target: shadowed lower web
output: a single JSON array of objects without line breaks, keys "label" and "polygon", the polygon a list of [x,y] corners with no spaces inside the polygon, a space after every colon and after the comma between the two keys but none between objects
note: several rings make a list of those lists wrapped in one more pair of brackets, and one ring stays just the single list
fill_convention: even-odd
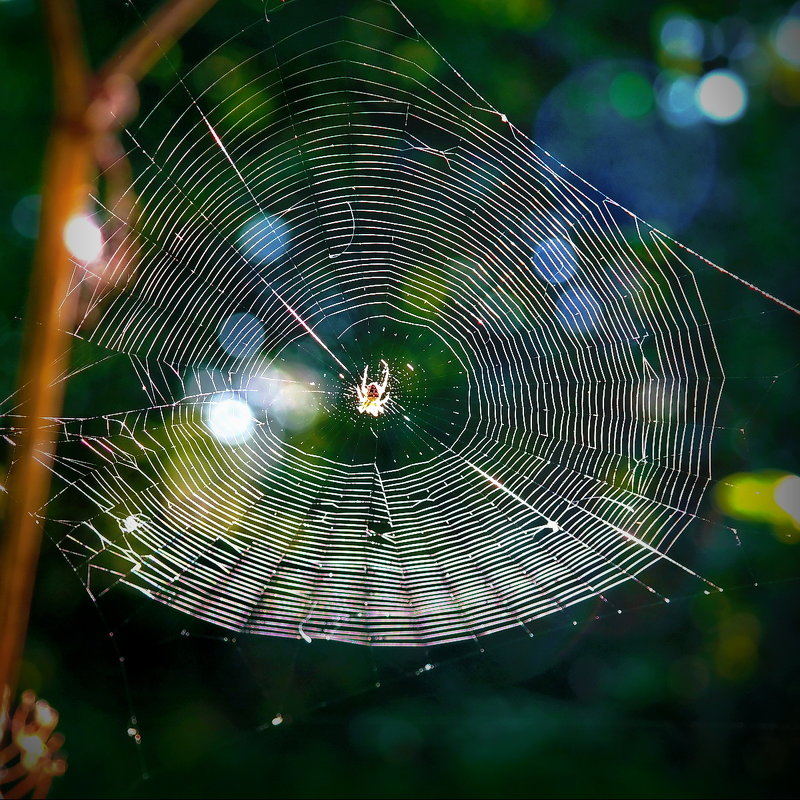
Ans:
[{"label": "shadowed lower web", "polygon": [[[280,5],[188,70],[126,135],[135,169],[136,218],[106,207],[107,240],[113,243],[116,291],[94,289],[84,315],[92,330],[80,334],[75,382],[109,374],[126,388],[124,403],[101,408],[105,394],[97,390],[94,405],[59,421],[58,497],[78,496],[86,517],[59,520],[58,544],[95,597],[122,583],[186,613],[236,631],[377,644],[436,644],[498,631],[553,613],[631,580],[647,585],[646,568],[663,561],[694,575],[667,554],[695,515],[710,480],[710,447],[723,373],[686,251],[572,175],[479,98],[391,4],[380,2],[321,12],[295,0]],[[388,401],[380,416],[360,415],[357,391],[365,372],[378,381],[384,359],[389,368]],[[74,290],[93,286],[91,270],[76,264]]]}]

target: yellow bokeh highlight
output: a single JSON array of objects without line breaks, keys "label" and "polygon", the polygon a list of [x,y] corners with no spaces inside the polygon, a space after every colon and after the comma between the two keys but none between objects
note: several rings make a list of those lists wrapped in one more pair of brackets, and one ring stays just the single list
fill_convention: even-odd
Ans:
[{"label": "yellow bokeh highlight", "polygon": [[674,71],[691,76],[698,76],[702,73],[703,63],[700,59],[683,56],[678,56],[662,50],[657,53],[656,60],[661,69]]},{"label": "yellow bokeh highlight", "polygon": [[777,470],[765,470],[757,472],[749,473],[744,472],[732,474],[718,484],[715,491],[715,498],[717,505],[726,515],[738,519],[771,524],[774,528],[777,537],[782,541],[791,543],[799,540],[797,534],[800,529],[800,477]]}]

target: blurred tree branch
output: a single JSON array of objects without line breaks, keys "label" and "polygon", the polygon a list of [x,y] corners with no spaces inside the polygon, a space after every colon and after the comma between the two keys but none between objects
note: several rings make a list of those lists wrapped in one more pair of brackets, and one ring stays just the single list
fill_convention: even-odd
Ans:
[{"label": "blurred tree branch", "polygon": [[102,81],[113,75],[118,76],[123,75],[135,82],[139,81],[188,29],[219,0],[168,0],[128,39],[120,47],[98,72],[98,79]]},{"label": "blurred tree branch", "polygon": [[26,314],[16,411],[21,425],[6,483],[7,498],[4,529],[0,549],[0,695],[6,686],[12,698],[15,693],[41,544],[42,522],[34,516],[46,501],[57,432],[57,422],[63,399],[63,382],[57,377],[65,371],[77,315],[77,292],[69,292],[73,266],[63,233],[70,218],[86,210],[98,170],[106,167],[104,154],[124,152],[116,141],[117,132],[136,113],[138,102],[136,84],[180,36],[196,22],[218,0],[166,0],[94,75],[87,64],[75,0],[40,0],[52,59],[55,111],[45,159],[40,230],[34,260]]}]

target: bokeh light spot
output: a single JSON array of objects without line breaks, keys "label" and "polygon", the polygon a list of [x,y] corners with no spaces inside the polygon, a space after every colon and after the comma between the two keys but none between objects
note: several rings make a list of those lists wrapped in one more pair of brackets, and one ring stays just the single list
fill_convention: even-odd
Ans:
[{"label": "bokeh light spot", "polygon": [[773,517],[776,508],[772,494],[774,483],[774,477],[771,473],[767,474],[747,473],[736,473],[726,478],[717,488],[717,503],[726,514],[741,519],[768,521]]},{"label": "bokeh light spot", "polygon": [[773,495],[774,501],[780,509],[790,516],[795,524],[800,526],[800,477],[796,475],[788,475],[777,481],[774,488]]},{"label": "bokeh light spot", "polygon": [[621,114],[629,118],[643,117],[653,109],[653,93],[651,85],[647,78],[639,72],[627,71],[618,75],[612,82],[610,88],[610,100],[613,107]]},{"label": "bokeh light spot", "polygon": [[697,20],[687,15],[676,15],[667,19],[661,27],[660,36],[661,45],[666,52],[673,56],[681,58],[692,59],[699,57],[703,49],[703,28]]},{"label": "bokeh light spot", "polygon": [[15,205],[11,214],[11,218],[12,226],[19,235],[29,239],[33,239],[37,238],[39,229],[39,220],[41,205],[41,197],[37,194],[33,194],[21,198]]},{"label": "bokeh light spot", "polygon": [[716,486],[716,501],[721,510],[729,516],[740,519],[773,524],[778,533],[784,532],[787,536],[778,536],[789,541],[796,541],[797,537],[788,535],[800,528],[800,477],[776,470],[767,470],[753,473],[735,473]]},{"label": "bokeh light spot", "polygon": [[76,215],[69,220],[64,229],[64,240],[69,252],[76,260],[86,263],[92,263],[100,257],[103,247],[103,240],[102,233],[99,227],[89,215]]},{"label": "bokeh light spot", "polygon": [[251,406],[264,410],[270,423],[276,423],[282,428],[296,432],[306,430],[312,426],[320,412],[319,398],[322,394],[317,388],[320,376],[306,368],[292,367],[286,370],[267,368],[262,374],[249,376],[242,387]]},{"label": "bokeh light spot", "polygon": [[261,214],[253,218],[240,229],[238,236],[239,247],[247,260],[253,263],[261,265],[272,263],[284,254],[289,246],[290,236],[289,227],[282,219],[273,215]]},{"label": "bokeh light spot", "polygon": [[266,337],[266,331],[263,322],[250,313],[235,313],[223,320],[218,333],[218,339],[221,346],[229,355],[237,357],[248,357],[260,351],[264,344]]},{"label": "bokeh light spot", "polygon": [[665,120],[677,128],[695,124],[704,118],[695,101],[696,80],[688,76],[679,75],[675,77],[664,77],[657,96],[660,109]]},{"label": "bokeh light spot", "polygon": [[730,70],[718,69],[710,72],[698,81],[695,92],[695,96],[698,107],[710,121],[720,124],[726,124],[736,121],[743,115],[747,105],[748,95],[746,86],[740,76]]},{"label": "bokeh light spot", "polygon": [[255,420],[251,409],[247,402],[240,399],[231,393],[223,393],[211,400],[206,407],[205,420],[210,431],[217,440],[225,444],[241,444],[248,440],[251,436]]},{"label": "bokeh light spot", "polygon": [[572,243],[562,237],[553,237],[537,245],[534,251],[533,260],[535,268],[542,278],[553,284],[559,284],[570,279],[575,275],[577,268],[577,257]]},{"label": "bokeh light spot", "polygon": [[775,50],[779,57],[792,66],[796,67],[800,67],[800,17],[796,16],[788,16],[779,22],[773,34],[773,43]]},{"label": "bokeh light spot", "polygon": [[559,315],[566,326],[575,331],[583,333],[591,331],[596,327],[602,316],[602,308],[600,302],[593,292],[585,288],[575,288],[564,291],[557,303],[557,308]]}]

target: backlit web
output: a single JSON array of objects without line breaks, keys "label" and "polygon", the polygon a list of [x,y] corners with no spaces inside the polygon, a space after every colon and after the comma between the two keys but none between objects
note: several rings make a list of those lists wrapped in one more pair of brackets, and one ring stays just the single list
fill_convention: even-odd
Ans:
[{"label": "backlit web", "polygon": [[[679,246],[582,182],[527,139],[464,82],[390,2],[312,6],[296,0],[254,15],[253,24],[190,69],[122,135],[135,173],[132,190],[114,207],[102,208],[109,276],[76,263],[74,287],[89,297],[76,344],[75,384],[89,381],[91,409],[68,407],[60,421],[57,504],[85,511],[56,521],[58,545],[95,596],[122,584],[188,614],[232,630],[304,639],[325,638],[358,643],[424,645],[459,640],[527,623],[632,581],[648,586],[647,570],[658,561],[694,574],[668,554],[696,513],[710,478],[710,445],[723,374],[695,281]],[[389,377],[380,414],[359,413],[358,386],[382,380],[385,360]]]}]

